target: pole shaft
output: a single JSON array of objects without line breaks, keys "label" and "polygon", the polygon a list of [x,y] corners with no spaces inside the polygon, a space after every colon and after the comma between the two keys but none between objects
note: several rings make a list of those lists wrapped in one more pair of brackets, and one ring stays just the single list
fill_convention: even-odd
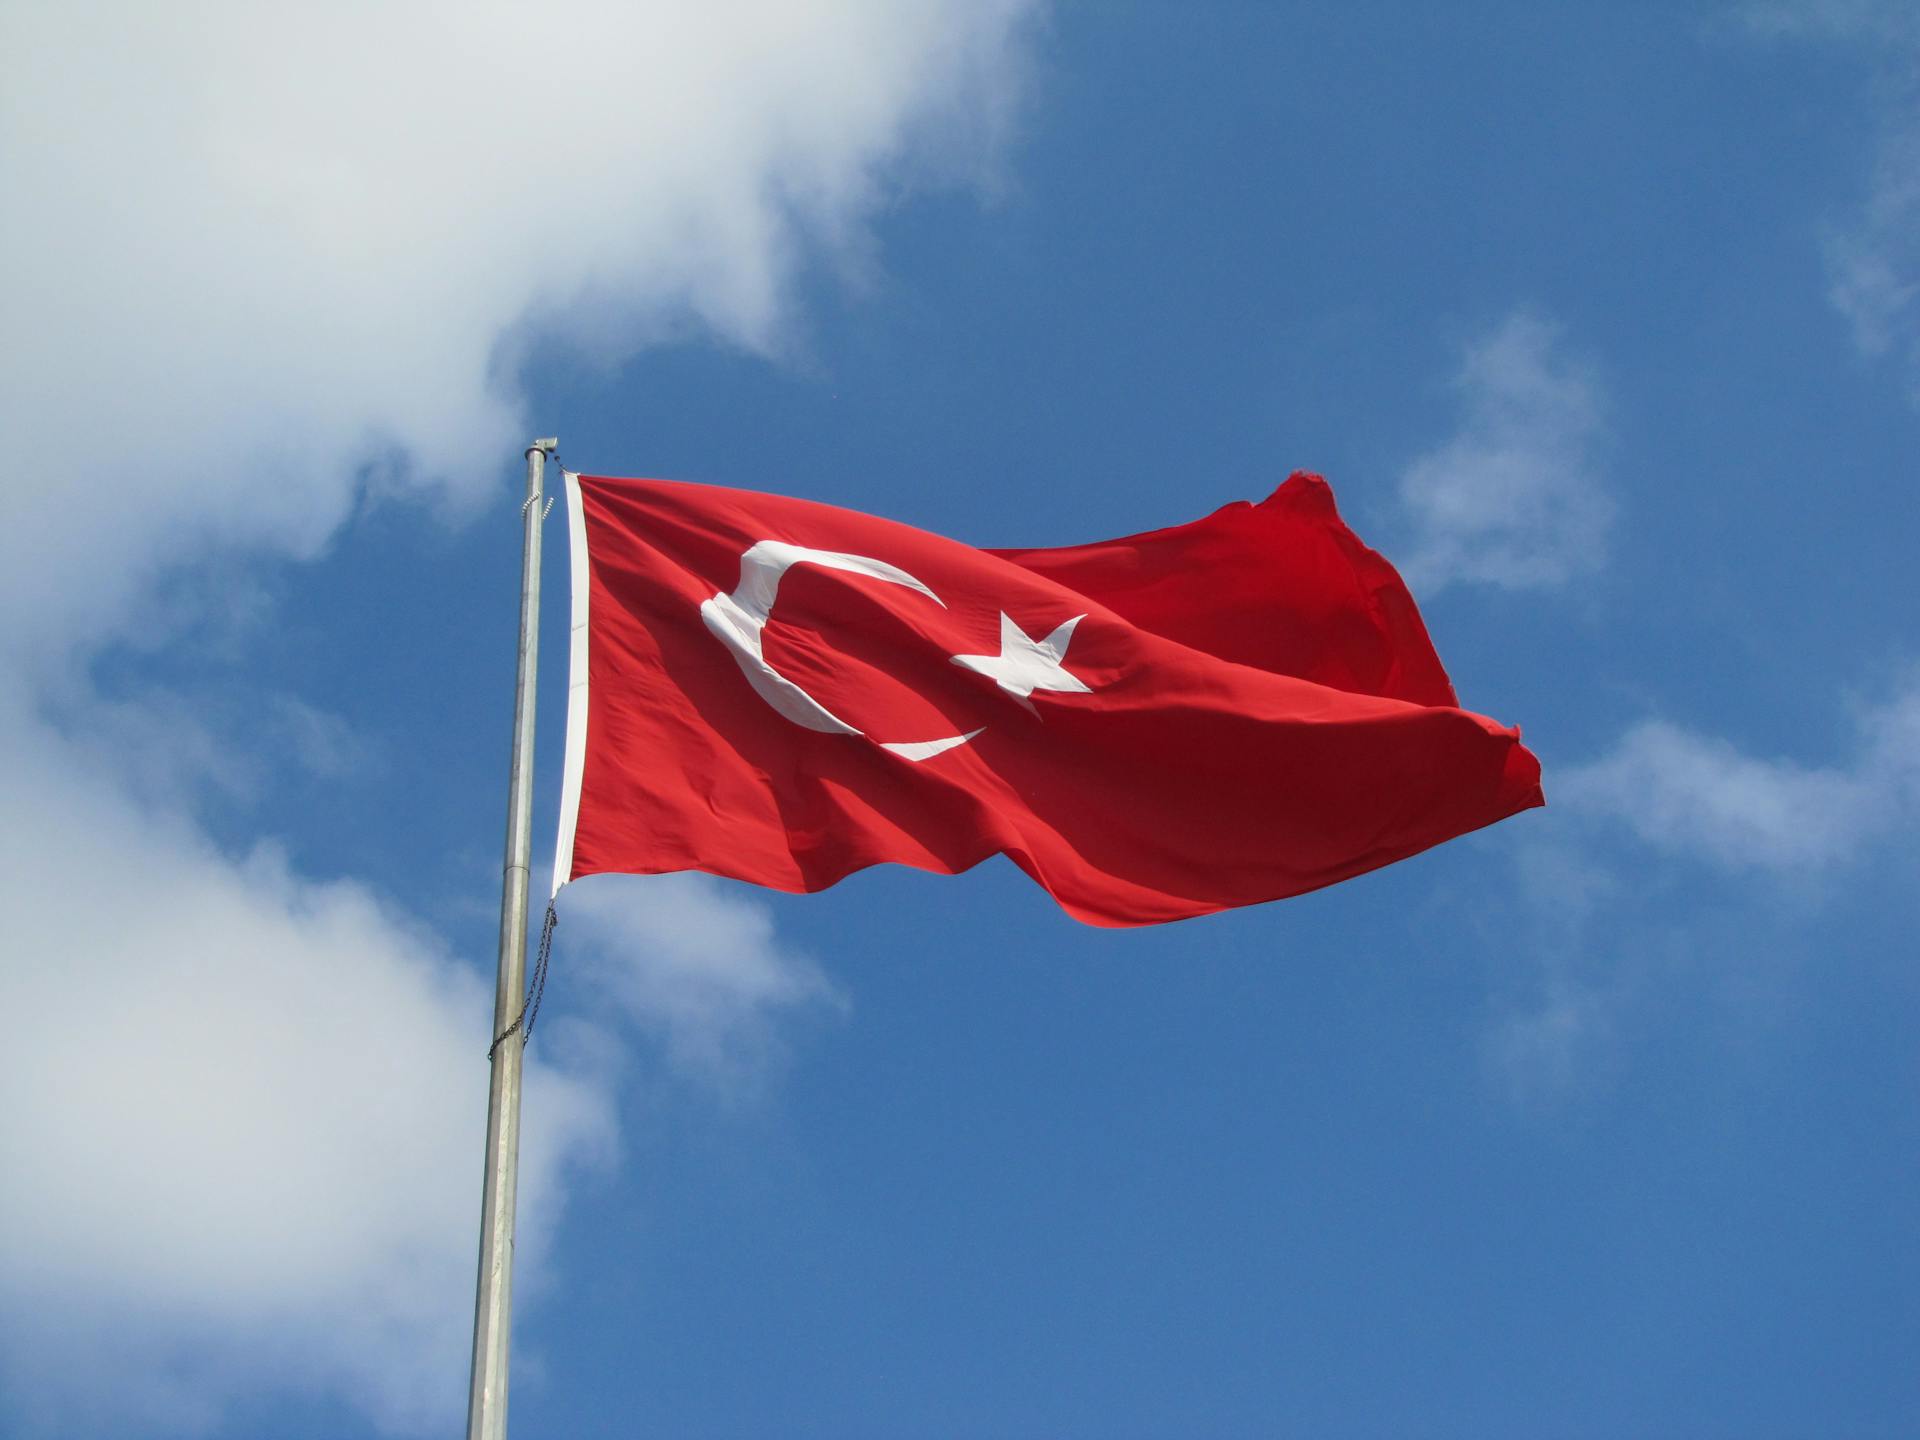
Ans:
[{"label": "pole shaft", "polygon": [[[492,1057],[468,1422],[468,1440],[504,1440],[506,1428],[512,1276],[524,1027],[497,1044]],[[517,675],[493,1035],[503,1035],[520,1014],[525,995],[525,966],[531,846],[531,807],[537,666],[544,462],[553,441],[538,441],[527,450],[527,497],[523,509],[523,559]]]}]

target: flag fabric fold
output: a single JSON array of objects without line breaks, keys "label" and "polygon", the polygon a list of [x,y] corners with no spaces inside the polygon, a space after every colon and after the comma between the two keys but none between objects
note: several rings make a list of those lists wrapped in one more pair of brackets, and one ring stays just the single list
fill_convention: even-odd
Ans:
[{"label": "flag fabric fold", "polygon": [[1297,473],[1261,504],[1235,503],[1189,525],[1074,548],[982,550],[905,525],[816,503],[701,484],[567,475],[574,597],[567,761],[555,886],[592,873],[700,870],[790,891],[816,891],[865,866],[887,861],[952,874],[1004,852],[1079,920],[1106,925],[1149,924],[1292,895],[1363,873],[1542,802],[1538,764],[1513,730],[1462,709],[1400,576],[1342,523],[1324,480]]}]

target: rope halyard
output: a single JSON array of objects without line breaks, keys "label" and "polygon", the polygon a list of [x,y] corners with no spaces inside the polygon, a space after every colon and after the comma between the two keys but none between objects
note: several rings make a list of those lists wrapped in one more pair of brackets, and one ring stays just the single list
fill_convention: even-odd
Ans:
[{"label": "rope halyard", "polygon": [[553,935],[557,920],[557,909],[550,900],[544,919],[534,967],[529,980],[528,992],[520,1012],[506,1030],[496,1037],[488,1051],[490,1062],[501,1045],[517,1032],[523,1032],[523,1047],[530,1040],[546,986]]}]

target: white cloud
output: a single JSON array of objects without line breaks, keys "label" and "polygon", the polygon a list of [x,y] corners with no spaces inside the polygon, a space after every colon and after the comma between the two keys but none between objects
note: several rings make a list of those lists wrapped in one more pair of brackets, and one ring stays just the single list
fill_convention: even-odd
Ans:
[{"label": "white cloud", "polygon": [[1813,871],[1848,861],[1866,844],[1920,814],[1920,681],[1911,681],[1887,701],[1860,713],[1858,751],[1847,764],[1818,767],[1748,754],[1728,742],[1653,719],[1633,726],[1605,756],[1561,773],[1555,787],[1556,803],[1625,826],[1644,843],[1664,853],[1692,857],[1728,870]]},{"label": "white cloud", "polygon": [[1695,734],[1663,722],[1649,720],[1631,729],[1607,756],[1563,778],[1558,789],[1566,802],[1622,820],[1645,842],[1668,852],[1691,854],[1727,867],[1789,868],[1825,864],[1844,857],[1862,835],[1874,805],[1875,793],[1857,776],[1842,770],[1801,767],[1789,761],[1749,757],[1724,740]]},{"label": "white cloud", "polygon": [[[14,725],[15,750],[0,780],[0,858],[9,904],[9,1041],[0,1054],[0,1149],[10,1160],[0,1179],[0,1371],[18,1414],[64,1433],[77,1417],[113,1430],[137,1418],[143,1430],[211,1425],[231,1397],[269,1387],[351,1396],[386,1428],[426,1432],[456,1420],[467,1362],[492,990],[430,934],[356,883],[303,881],[270,846],[236,859],[221,855],[176,814],[138,807],[84,748]],[[570,984],[599,988],[661,1045],[669,1066],[729,1090],[764,1062],[774,1021],[791,1009],[832,996],[816,969],[778,944],[765,908],[691,876],[583,887],[563,899]],[[541,1254],[562,1206],[568,1170],[605,1160],[616,1141],[615,1074],[600,1059],[609,1035],[580,1036],[574,1021],[565,1053],[590,1057],[586,1070],[554,1069],[540,1043],[530,1049],[520,1211],[521,1298],[538,1298]]]},{"label": "white cloud", "polygon": [[1613,998],[1588,982],[1549,972],[1543,979],[1540,993],[1502,1015],[1486,1036],[1484,1056],[1489,1069],[1515,1104],[1525,1107],[1557,1101],[1580,1087],[1613,1042],[1616,1019]]},{"label": "white cloud", "polygon": [[1832,228],[1825,245],[1830,300],[1847,322],[1858,350],[1871,358],[1895,355],[1907,361],[1914,400],[1920,404],[1920,10],[1900,0],[1776,0],[1749,7],[1744,16],[1752,30],[1767,37],[1838,40],[1860,45],[1875,68],[1880,127],[1859,211]]},{"label": "white cloud", "polygon": [[729,1092],[752,1087],[777,1051],[770,1022],[799,1006],[844,1007],[844,1002],[814,963],[780,943],[767,910],[721,882],[689,874],[646,877],[598,876],[574,884],[561,897],[569,968],[581,983],[594,987],[632,1023],[658,1040],[670,1062],[684,1072]]},{"label": "white cloud", "polygon": [[1557,585],[1602,565],[1614,508],[1593,456],[1602,428],[1602,395],[1591,369],[1564,354],[1556,328],[1537,316],[1519,311],[1466,350],[1455,383],[1465,413],[1455,436],[1408,467],[1398,491],[1410,533],[1404,571],[1417,592],[1431,593],[1452,582],[1479,582],[1517,589]]},{"label": "white cloud", "polygon": [[[1870,358],[1897,354],[1909,361],[1915,401],[1920,401],[1920,84],[1899,103],[1889,105],[1865,201],[1857,217],[1829,236],[1826,249],[1832,303],[1848,321],[1857,347]],[[1920,47],[1913,54],[1916,80],[1920,80]]]},{"label": "white cloud", "polygon": [[0,41],[13,73],[0,98],[0,188],[16,199],[0,213],[0,330],[17,339],[0,358],[0,414],[19,443],[53,460],[0,538],[0,643],[107,627],[155,569],[233,542],[311,553],[349,512],[363,467],[380,467],[383,485],[467,501],[488,494],[526,437],[513,361],[529,334],[582,341],[615,353],[689,324],[759,349],[780,343],[790,278],[812,247],[858,260],[860,226],[909,159],[958,165],[952,135],[992,133],[1008,101],[1018,0],[717,0],[699,5],[568,0],[520,8],[391,3],[292,8],[244,3],[76,4],[0,11]]},{"label": "white cloud", "polygon": [[[1852,706],[1854,736],[1846,756],[1825,766],[1750,754],[1725,739],[1654,719],[1632,726],[1605,752],[1587,763],[1556,768],[1549,779],[1553,833],[1513,849],[1517,883],[1511,907],[1493,926],[1527,958],[1512,993],[1497,1000],[1484,1051],[1492,1077],[1520,1105],[1555,1104],[1586,1088],[1617,1063],[1637,1009],[1671,1006],[1677,971],[1696,968],[1695,984],[1750,984],[1784,942],[1778,929],[1786,916],[1825,904],[1844,879],[1880,855],[1898,855],[1920,823],[1920,672],[1909,671],[1880,700]],[[1721,872],[1733,882],[1710,902],[1699,897],[1700,869]],[[1738,954],[1741,962],[1701,966],[1701,957],[1718,949]],[[1677,912],[1668,901],[1677,892],[1694,898]]]},{"label": "white cloud", "polygon": [[[153,1431],[214,1425],[235,1398],[290,1388],[346,1401],[392,1429],[448,1429],[463,1403],[489,1018],[478,968],[354,881],[302,878],[265,841],[239,857],[217,850],[190,817],[208,785],[286,761],[237,752],[202,697],[153,692],[109,707],[89,690],[89,658],[109,639],[165,649],[209,639],[202,621],[260,609],[256,558],[314,555],[363,499],[410,493],[460,512],[492,496],[526,435],[515,365],[536,340],[607,358],[690,329],[770,353],[788,343],[791,278],[817,259],[856,274],[867,216],[914,176],[977,180],[1004,125],[1018,72],[1018,0],[742,0],[693,6],[560,0],[540,8],[77,4],[0,9],[11,77],[0,100],[0,272],[0,418],[37,469],[0,535],[1,908],[8,914],[10,1038],[0,1057],[0,1358],[4,1418],[66,1432],[88,1422]],[[776,1013],[831,994],[750,902],[698,884],[650,888],[638,920],[582,891],[577,930],[602,982],[675,1064],[727,1085],[750,1071]],[[535,1047],[528,1088],[521,1296],[538,1292],[540,1232],[559,1210],[568,1173],[614,1143],[612,1066],[557,1072]],[[291,696],[277,698],[278,747],[323,770],[360,763],[356,739]],[[707,969],[685,937],[692,925],[716,925],[728,941]],[[211,637],[225,657],[245,653],[245,620]],[[622,930],[641,936],[637,964],[617,964]]]},{"label": "white cloud", "polygon": [[1621,899],[1614,876],[1577,847],[1550,840],[1529,842],[1514,849],[1518,904],[1513,915],[1501,918],[1498,928],[1507,939],[1519,938],[1530,961],[1526,993],[1498,1005],[1482,1054],[1492,1078],[1516,1105],[1528,1106],[1562,1099],[1598,1069],[1614,1040],[1617,993],[1582,965],[1596,932]]},{"label": "white cloud", "polygon": [[[40,730],[14,725],[0,793],[9,931],[9,1037],[0,1066],[0,1151],[10,1156],[0,1188],[0,1303],[8,1317],[3,1357],[13,1393],[61,1409],[78,1398],[139,1413],[162,1393],[187,1417],[211,1412],[219,1397],[164,1381],[181,1364],[216,1376],[267,1350],[292,1385],[344,1388],[389,1424],[421,1427],[443,1420],[465,1360],[491,995],[474,971],[359,885],[301,881],[269,847],[236,860],[220,855],[178,817],[138,808],[80,752]],[[532,1255],[556,1207],[562,1168],[604,1146],[613,1132],[607,1097],[592,1080],[544,1068],[535,1055],[525,1181]],[[100,1397],[100,1375],[125,1376],[128,1389]],[[126,1347],[157,1367],[145,1375],[118,1357]]]}]

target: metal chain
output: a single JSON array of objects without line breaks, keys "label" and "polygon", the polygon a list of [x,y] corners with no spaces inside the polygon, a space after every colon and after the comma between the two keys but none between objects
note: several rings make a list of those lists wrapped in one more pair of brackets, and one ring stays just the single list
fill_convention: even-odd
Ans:
[{"label": "metal chain", "polygon": [[523,1031],[523,1048],[530,1040],[546,986],[554,930],[557,924],[557,910],[551,901],[545,915],[535,963],[529,983],[528,993],[518,1016],[494,1041],[488,1052],[488,1059],[492,1060],[500,1045],[516,1033]]},{"label": "metal chain", "polygon": [[544,918],[542,933],[525,1013],[525,1039],[530,1039],[546,986],[554,930],[557,923],[557,910],[551,901]]}]

